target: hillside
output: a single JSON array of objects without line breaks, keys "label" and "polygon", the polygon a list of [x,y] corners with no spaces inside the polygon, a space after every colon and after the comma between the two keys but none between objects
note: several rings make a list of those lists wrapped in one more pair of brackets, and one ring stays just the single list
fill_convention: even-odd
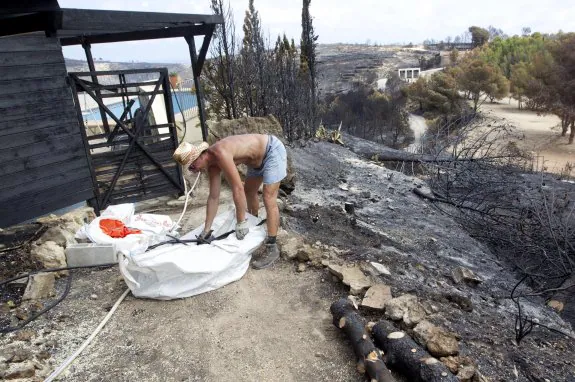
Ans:
[{"label": "hillside", "polygon": [[[385,77],[390,70],[394,70],[398,67],[413,66],[419,66],[419,57],[428,59],[437,53],[415,48],[407,48],[341,44],[320,44],[317,48],[319,68],[319,86],[321,94],[325,94],[333,92],[340,92],[348,90],[353,82],[370,80],[370,82]],[[192,79],[192,72],[190,66],[185,64],[161,63],[125,62],[95,61],[96,70],[122,70],[167,67],[169,72],[178,72],[183,79]],[[66,65],[69,72],[88,71],[87,61],[71,59],[66,59]],[[143,81],[151,79],[146,75],[136,75],[130,79]]]}]

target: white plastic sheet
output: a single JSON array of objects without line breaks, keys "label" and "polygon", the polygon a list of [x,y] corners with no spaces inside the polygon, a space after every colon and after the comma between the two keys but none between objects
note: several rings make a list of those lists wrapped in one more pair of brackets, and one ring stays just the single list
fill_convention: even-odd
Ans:
[{"label": "white plastic sheet", "polygon": [[[238,240],[233,233],[225,239],[202,245],[191,244],[187,245],[182,244],[164,245],[144,253],[137,254],[124,252],[119,253],[120,270],[128,286],[136,297],[141,297],[164,300],[189,297],[217,289],[232,282],[239,280],[247,271],[252,254],[264,241],[266,234],[265,227],[257,225],[261,219],[248,215],[250,230],[247,236],[242,240]],[[214,219],[215,237],[234,229],[236,224],[235,211],[232,209],[219,215]],[[182,239],[193,239],[203,231],[203,225],[183,236]]]}]

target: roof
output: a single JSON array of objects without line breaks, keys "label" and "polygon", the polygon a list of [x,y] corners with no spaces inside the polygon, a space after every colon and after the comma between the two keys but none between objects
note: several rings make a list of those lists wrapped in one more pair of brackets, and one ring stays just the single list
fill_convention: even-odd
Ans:
[{"label": "roof", "polygon": [[211,35],[216,25],[223,23],[223,17],[219,15],[121,11],[78,9],[60,8],[56,0],[43,1],[39,0],[7,0],[0,11],[0,36],[4,36],[39,31],[45,31],[47,35],[58,37],[62,45],[71,45],[105,43],[192,36],[199,35]]}]

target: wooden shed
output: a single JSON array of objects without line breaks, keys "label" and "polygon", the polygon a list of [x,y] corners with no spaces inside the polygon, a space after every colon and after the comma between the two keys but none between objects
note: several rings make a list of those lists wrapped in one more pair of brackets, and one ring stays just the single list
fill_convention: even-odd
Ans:
[{"label": "wooden shed", "polygon": [[[167,194],[182,193],[183,187],[180,170],[171,159],[171,154],[178,144],[172,108],[168,109],[168,123],[156,124],[148,117],[150,106],[155,97],[163,97],[167,108],[171,103],[167,68],[147,69],[156,75],[151,91],[142,92],[140,82],[129,79],[139,71],[96,72],[91,53],[92,44],[153,39],[184,37],[188,43],[193,71],[203,137],[207,136],[199,77],[215,27],[224,21],[220,16],[204,15],[71,9],[59,8],[57,1],[11,1],[4,1],[0,10],[0,227],[6,227],[87,200],[98,212],[109,204],[140,200]],[[79,102],[80,93],[89,95],[97,104],[104,125],[102,131],[90,133],[83,120]],[[62,50],[65,45],[83,45],[90,71],[82,73],[67,73]],[[126,109],[121,116],[113,115],[104,102],[106,97],[121,97]],[[139,114],[132,111],[128,95],[146,95],[150,101],[148,105],[142,105]],[[204,36],[202,45],[197,52],[193,36]],[[115,82],[101,82],[102,77],[117,78]]]}]

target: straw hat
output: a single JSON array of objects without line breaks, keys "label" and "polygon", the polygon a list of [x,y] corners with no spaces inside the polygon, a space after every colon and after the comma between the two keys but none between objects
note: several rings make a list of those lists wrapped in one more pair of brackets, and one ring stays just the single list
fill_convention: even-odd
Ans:
[{"label": "straw hat", "polygon": [[207,142],[203,142],[198,145],[193,145],[187,142],[182,142],[175,151],[172,158],[187,169],[203,152],[209,148],[209,144]]}]

